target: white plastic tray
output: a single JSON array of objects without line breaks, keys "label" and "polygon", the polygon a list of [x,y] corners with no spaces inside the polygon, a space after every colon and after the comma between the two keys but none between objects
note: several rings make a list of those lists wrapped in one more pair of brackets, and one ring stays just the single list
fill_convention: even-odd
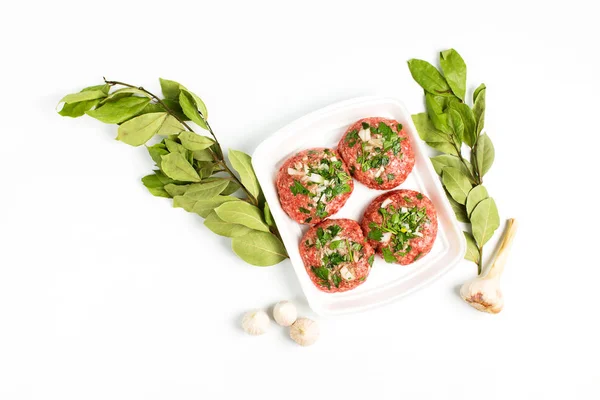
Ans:
[{"label": "white plastic tray", "polygon": [[[253,166],[280,232],[303,291],[311,308],[320,315],[336,315],[366,310],[395,300],[425,286],[446,272],[463,258],[466,245],[462,231],[458,225],[440,182],[428,158],[409,113],[401,102],[393,98],[363,97],[337,103],[309,114],[280,129],[259,145],[253,155]],[[318,290],[309,279],[299,253],[298,244],[308,227],[294,222],[281,208],[275,185],[276,174],[284,161],[297,151],[313,147],[323,147],[336,148],[338,142],[348,126],[363,117],[382,117],[395,119],[401,123],[408,132],[415,154],[416,164],[408,179],[397,188],[415,189],[427,195],[434,203],[438,216],[438,236],[431,252],[414,263],[407,266],[388,264],[377,256],[370,274],[366,282],[353,290],[341,293],[325,293]],[[370,189],[355,180],[355,189],[344,207],[330,218],[349,218],[360,222],[364,209],[381,191]]]}]

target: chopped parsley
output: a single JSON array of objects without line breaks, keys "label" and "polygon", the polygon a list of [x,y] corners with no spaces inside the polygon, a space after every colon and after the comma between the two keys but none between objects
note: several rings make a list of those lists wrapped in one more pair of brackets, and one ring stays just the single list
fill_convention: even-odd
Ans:
[{"label": "chopped parsley", "polygon": [[383,255],[384,259],[387,263],[393,263],[397,260],[396,259],[393,253],[388,247],[384,247],[382,250]]},{"label": "chopped parsley", "polygon": [[304,222],[306,223],[310,223],[312,221],[312,217],[307,217],[309,218],[306,218]]},{"label": "chopped parsley", "polygon": [[294,196],[295,196],[299,194],[305,195],[309,195],[311,192],[297,180],[295,179],[293,185],[289,187],[291,191]]},{"label": "chopped parsley", "polygon": [[419,192],[416,196],[418,200],[419,200],[423,199],[423,195],[420,193]]},{"label": "chopped parsley", "polygon": [[395,175],[390,173],[391,174],[387,174],[387,177],[388,181],[391,181],[395,179]]},{"label": "chopped parsley", "polygon": [[392,128],[383,122],[380,122],[377,128],[370,125],[370,129],[375,139],[381,138],[383,143],[382,147],[378,146],[369,151],[365,148],[368,146],[368,142],[361,142],[361,148],[357,154],[356,163],[361,165],[361,170],[365,172],[371,169],[376,169],[387,166],[390,161],[387,153],[391,151],[396,156],[401,152],[401,141],[405,139],[399,136],[392,129]]},{"label": "chopped parsley", "polygon": [[382,185],[384,183],[383,178],[379,177],[376,177],[374,178],[377,184]]},{"label": "chopped parsley", "polygon": [[362,122],[361,124],[363,129],[369,129],[370,125],[366,122]]},{"label": "chopped parsley", "polygon": [[369,225],[368,239],[377,241],[381,241],[384,233],[391,233],[390,241],[382,250],[384,258],[387,262],[394,262],[396,256],[404,256],[412,250],[412,248],[409,243],[412,239],[423,236],[420,231],[425,223],[429,221],[425,207],[420,208],[416,207],[409,208],[405,207],[395,208],[392,204],[385,208],[380,208],[379,211],[383,218],[381,226],[372,221]]},{"label": "chopped parsley", "polygon": [[[350,272],[352,269],[349,264],[361,260],[364,256],[364,247],[361,243],[355,242],[347,238],[337,238],[343,229],[338,225],[331,225],[326,228],[318,227],[315,242],[306,244],[309,247],[315,247],[320,253],[321,265],[310,267],[314,274],[318,279],[320,285],[330,289],[332,285],[338,288],[344,279],[341,272],[343,268],[349,268]],[[371,257],[368,262],[372,265]]]},{"label": "chopped parsley", "polygon": [[375,259],[374,255],[372,255],[368,258],[368,262],[371,267],[372,267],[374,262],[374,257]]},{"label": "chopped parsley", "polygon": [[345,140],[349,147],[352,148],[358,141],[360,139],[357,130],[352,130],[354,131],[349,132],[346,137]]},{"label": "chopped parsley", "polygon": [[[337,159],[336,155],[332,150],[325,149],[321,152],[311,150],[307,153],[312,155],[311,159],[303,169],[298,168],[297,171],[301,171],[302,178],[293,180],[290,190],[294,196],[309,196],[308,202],[299,207],[299,211],[312,217],[321,219],[328,216],[327,205],[333,198],[351,192],[352,188],[350,175],[344,169],[343,162]],[[306,224],[311,220],[305,220]]]}]

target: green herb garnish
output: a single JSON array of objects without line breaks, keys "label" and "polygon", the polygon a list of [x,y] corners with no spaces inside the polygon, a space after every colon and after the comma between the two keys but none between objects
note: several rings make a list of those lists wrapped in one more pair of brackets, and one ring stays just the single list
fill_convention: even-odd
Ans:
[{"label": "green herb garnish", "polygon": [[297,194],[307,195],[311,193],[308,189],[301,184],[299,180],[294,180],[294,184],[289,188],[294,196],[299,195]]},{"label": "green herb garnish", "polygon": [[377,127],[370,126],[372,135],[377,135],[374,137],[381,137],[383,143],[383,147],[376,147],[370,151],[366,150],[367,142],[361,142],[361,149],[357,154],[356,162],[361,166],[361,169],[364,173],[370,169],[376,169],[389,164],[389,158],[386,154],[389,150],[396,156],[401,150],[401,141],[405,139],[399,136],[388,125],[381,121]]}]

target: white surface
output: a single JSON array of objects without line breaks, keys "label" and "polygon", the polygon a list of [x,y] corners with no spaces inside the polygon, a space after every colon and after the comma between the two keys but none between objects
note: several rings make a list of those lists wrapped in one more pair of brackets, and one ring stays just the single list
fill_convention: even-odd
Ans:
[{"label": "white surface", "polygon": [[[401,399],[598,399],[600,395],[598,284],[600,280],[597,154],[600,148],[597,119],[600,78],[599,27],[592,1],[505,1],[491,7],[480,1],[346,2],[160,2],[13,2],[3,5],[0,28],[2,133],[0,217],[0,399],[63,400],[285,398]],[[456,295],[458,285],[475,274],[475,265],[464,262],[429,287],[390,305],[355,315],[319,319],[322,337],[313,347],[301,348],[290,341],[285,330],[272,323],[268,333],[256,339],[240,330],[241,315],[250,308],[267,307],[282,299],[301,299],[301,291],[289,261],[272,268],[253,268],[239,261],[229,249],[229,241],[205,230],[200,219],[149,195],[138,180],[153,167],[145,151],[114,141],[115,129],[90,119],[71,120],[58,117],[53,109],[61,95],[101,81],[102,75],[158,89],[158,76],[179,80],[201,95],[210,108],[210,118],[224,145],[250,152],[272,132],[296,118],[335,101],[366,95],[386,95],[403,99],[411,112],[423,111],[422,92],[407,71],[406,60],[412,57],[434,60],[438,50],[456,47],[468,63],[470,92],[482,81],[488,86],[486,126],[496,148],[496,163],[484,180],[505,218],[516,217],[521,224],[502,282],[507,306],[498,316],[484,315],[466,306]],[[314,316],[299,301],[299,315]]]},{"label": "white surface", "polygon": [[[399,100],[385,97],[362,97],[336,103],[302,117],[277,131],[258,146],[253,155],[254,168],[283,240],[303,292],[312,311],[325,316],[332,316],[367,310],[393,301],[429,284],[460,262],[465,254],[466,245],[463,233],[428,157],[425,144],[420,140],[409,113]],[[366,282],[351,291],[340,293],[325,293],[317,289],[309,278],[297,246],[308,229],[307,225],[301,225],[289,218],[280,205],[275,183],[276,176],[285,161],[299,151],[317,147],[337,148],[340,140],[349,125],[364,117],[382,117],[396,120],[402,124],[410,139],[415,156],[415,166],[406,181],[396,189],[413,189],[425,194],[434,203],[438,216],[438,233],[434,246],[428,254],[409,266],[390,265],[377,255]],[[347,202],[332,218],[347,218],[360,222],[365,209],[382,191],[370,189],[355,180],[354,190]]]}]

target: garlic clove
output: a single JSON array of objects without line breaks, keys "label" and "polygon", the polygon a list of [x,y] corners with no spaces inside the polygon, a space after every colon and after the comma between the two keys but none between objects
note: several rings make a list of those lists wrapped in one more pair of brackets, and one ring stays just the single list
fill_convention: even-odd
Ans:
[{"label": "garlic clove", "polygon": [[499,282],[495,279],[477,277],[467,282],[461,287],[460,294],[463,299],[477,310],[495,314],[499,313],[503,309],[504,303],[504,298],[499,286]]},{"label": "garlic clove", "polygon": [[371,140],[371,134],[370,129],[366,129],[362,128],[358,133],[358,134],[360,138],[363,142],[367,142],[367,141]]},{"label": "garlic clove", "polygon": [[341,278],[347,281],[351,281],[355,279],[355,277],[353,273],[347,266],[344,266],[339,270]]},{"label": "garlic clove", "polygon": [[247,312],[243,317],[242,322],[242,327],[245,332],[251,335],[255,336],[264,334],[267,330],[270,322],[267,313],[261,310],[255,310]]},{"label": "garlic clove", "polygon": [[380,207],[381,208],[385,208],[390,204],[392,203],[392,199],[388,198],[387,199],[383,201]]},{"label": "garlic clove", "polygon": [[290,328],[290,335],[291,339],[297,343],[302,346],[309,346],[313,344],[318,340],[320,333],[319,325],[316,321],[306,318],[298,318],[292,325]]},{"label": "garlic clove", "polygon": [[279,301],[275,306],[273,312],[273,316],[275,320],[279,325],[287,327],[292,325],[296,321],[297,317],[297,310],[294,304],[288,301]]}]

